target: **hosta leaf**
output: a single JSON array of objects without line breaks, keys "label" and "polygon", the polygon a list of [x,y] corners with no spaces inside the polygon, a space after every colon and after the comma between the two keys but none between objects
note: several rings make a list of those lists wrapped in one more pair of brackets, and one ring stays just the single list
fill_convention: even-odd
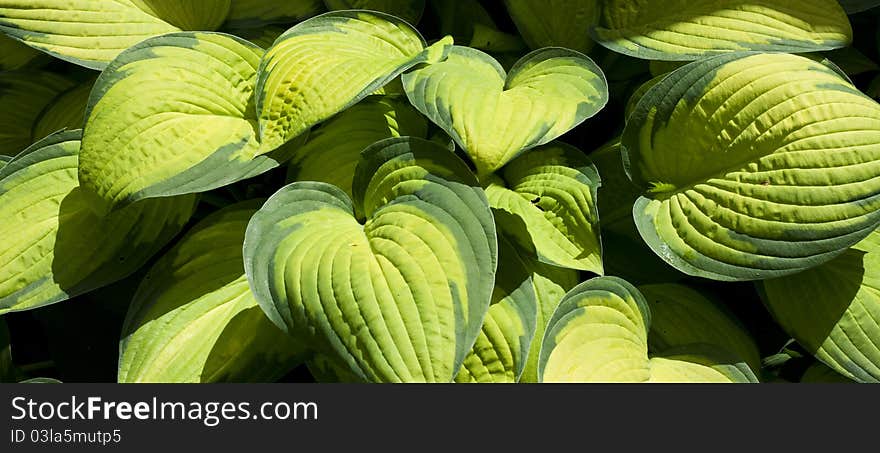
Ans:
[{"label": "hosta leaf", "polygon": [[362,225],[354,216],[353,202],[340,189],[324,183],[310,182],[293,183],[275,194],[251,220],[244,244],[247,277],[260,304],[274,322],[296,336],[312,336],[317,350],[341,359],[355,373],[370,381],[410,382],[414,381],[451,382],[476,338],[489,305],[494,282],[497,254],[494,223],[484,193],[464,163],[440,144],[410,137],[382,140],[364,151],[354,182],[354,202],[362,206],[367,221]]},{"label": "hosta leaf", "polygon": [[84,124],[84,115],[89,96],[95,79],[90,79],[58,95],[41,113],[33,128],[32,136],[34,141],[47,136],[63,129],[82,129]]},{"label": "hosta leaf", "polygon": [[8,71],[36,66],[43,58],[45,54],[18,41],[0,34],[0,71]]},{"label": "hosta leaf", "polygon": [[177,234],[190,217],[195,206],[195,196],[188,196],[151,200],[132,205],[104,218],[96,217],[79,187],[76,173],[80,144],[80,131],[69,131],[51,135],[24,151],[0,171],[0,236],[6,239],[0,255],[0,313],[30,309],[57,302],[116,281],[135,271]]},{"label": "hosta leaf", "polygon": [[80,170],[80,180],[96,211],[103,214],[140,199],[206,191],[265,172],[285,160],[284,149],[270,155],[257,155],[258,147],[253,95],[256,72],[263,50],[232,35],[185,32],[149,39],[127,50],[111,63],[98,79],[89,101]]},{"label": "hosta leaf", "polygon": [[852,40],[852,30],[847,16],[836,0],[802,0],[794,4],[787,0],[678,0],[666,1],[644,0],[606,0],[604,6],[600,26],[593,30],[597,41],[611,50],[638,58],[657,60],[694,60],[714,54],[733,51],[811,52],[846,47]]},{"label": "hosta leaf", "polygon": [[420,63],[433,62],[443,59],[452,39],[447,38],[427,48],[421,35],[411,26],[397,18],[376,12],[362,11],[340,11],[325,14],[302,22],[284,33],[267,52],[261,64],[256,96],[263,152],[272,150],[357,102],[385,85],[407,69]]},{"label": "hosta leaf", "polygon": [[267,0],[233,0],[226,24],[227,28],[249,27],[262,27],[263,25],[296,22],[315,15],[325,10],[322,0],[299,0],[289,1]]},{"label": "hosta leaf", "polygon": [[304,354],[303,348],[268,320],[252,295],[243,269],[242,246],[248,221],[262,202],[257,200],[232,205],[204,219],[153,266],[136,292],[124,326],[120,348],[119,382],[242,382],[273,381],[296,365],[298,357]]},{"label": "hosta leaf", "polygon": [[600,0],[505,0],[504,2],[517,27],[530,47],[534,49],[545,47],[564,47],[586,53],[590,51],[594,44],[588,30],[598,22],[601,9]]},{"label": "hosta leaf", "polygon": [[141,10],[182,30],[205,31],[215,30],[222,25],[230,11],[230,5],[238,0],[189,0],[185,1],[175,0],[130,0]]},{"label": "hosta leaf", "polygon": [[3,107],[0,111],[0,154],[15,155],[43,136],[35,137],[34,128],[44,110],[61,93],[73,87],[73,82],[63,77],[52,73],[40,71],[9,71],[0,73],[0,103]]},{"label": "hosta leaf", "polygon": [[871,232],[880,220],[880,107],[825,65],[794,55],[745,53],[720,56],[696,62],[675,71],[648,92],[629,119],[622,140],[631,178],[646,194],[635,203],[634,218],[643,239],[664,260],[687,274],[721,280],[756,280],[791,274],[824,263]]},{"label": "hosta leaf", "polygon": [[747,365],[724,355],[710,345],[699,344],[673,349],[649,359],[648,350],[648,332],[651,322],[651,312],[645,299],[635,287],[617,277],[598,277],[577,286],[565,296],[548,324],[539,358],[539,378],[544,382],[757,382],[756,378]]},{"label": "hosta leaf", "polygon": [[[149,37],[179,31],[177,27],[140,9],[133,0],[0,0],[0,31],[33,47],[61,59],[93,69],[102,69],[122,51]],[[188,2],[172,2],[176,4],[184,4]]]},{"label": "hosta leaf", "polygon": [[839,0],[839,2],[844,9],[847,13],[852,14],[864,11],[880,6],[880,0]]},{"label": "hosta leaf", "polygon": [[513,245],[501,236],[499,240],[499,267],[492,298],[492,302],[480,332],[470,354],[465,358],[461,370],[456,377],[456,382],[465,383],[514,383],[519,381],[525,366],[534,336],[537,320],[538,303],[533,281],[529,270],[519,256]]},{"label": "hosta leaf", "polygon": [[[563,267],[590,271],[599,274],[603,274],[602,256],[597,205],[597,190],[600,185],[600,178],[596,169],[580,150],[560,142],[556,142],[523,154],[501,169],[486,190],[487,196],[497,215],[503,215],[504,221],[499,220],[499,228],[512,237],[525,249],[534,248],[541,261]],[[509,220],[509,216],[516,216],[521,222]]]},{"label": "hosta leaf", "polygon": [[12,159],[12,157],[3,155],[0,155],[0,170],[2,170]]},{"label": "hosta leaf", "polygon": [[399,17],[412,24],[418,23],[425,9],[425,0],[323,0],[329,10],[348,10],[357,9],[377,11],[387,13],[394,16]]},{"label": "hosta leaf", "polygon": [[608,98],[607,84],[601,70],[587,57],[577,52],[559,48],[545,48],[524,56],[507,75],[499,63],[486,53],[466,47],[454,46],[445,61],[411,71],[402,77],[407,96],[415,107],[443,129],[468,153],[481,175],[492,173],[528,149],[550,142],[592,116],[604,107]]},{"label": "hosta leaf", "polygon": [[880,298],[880,232],[875,232],[838,257],[822,266],[794,275],[766,281],[761,285],[765,303],[779,324],[802,345],[818,359],[836,371],[851,379],[861,382],[880,382]]},{"label": "hosta leaf", "polygon": [[761,357],[757,346],[750,334],[733,316],[717,303],[695,290],[681,284],[656,284],[640,286],[639,289],[646,299],[652,314],[651,324],[648,341],[649,351],[664,351],[697,343],[709,344],[717,346],[743,359],[757,374],[761,367]]},{"label": "hosta leaf", "polygon": [[342,189],[350,196],[356,166],[363,150],[374,143],[387,138],[403,136],[427,137],[428,122],[403,99],[390,96],[371,96],[332,118],[311,132],[305,145],[295,151],[291,160],[288,175],[289,181],[316,181],[329,183]]}]

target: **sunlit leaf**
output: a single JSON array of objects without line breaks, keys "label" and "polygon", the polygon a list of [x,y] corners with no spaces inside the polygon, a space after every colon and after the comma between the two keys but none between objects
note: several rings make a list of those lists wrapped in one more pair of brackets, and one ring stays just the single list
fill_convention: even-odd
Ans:
[{"label": "sunlit leaf", "polygon": [[[244,246],[246,270],[253,292],[271,320],[297,338],[307,337],[318,352],[334,356],[365,380],[388,382],[451,382],[476,339],[490,302],[497,260],[495,228],[488,202],[479,184],[464,163],[441,144],[405,136],[380,141],[363,152],[353,186],[353,201],[341,190],[325,183],[301,182],[287,186],[270,198],[250,222]],[[354,215],[354,204],[361,206],[366,219],[362,224]]]}]

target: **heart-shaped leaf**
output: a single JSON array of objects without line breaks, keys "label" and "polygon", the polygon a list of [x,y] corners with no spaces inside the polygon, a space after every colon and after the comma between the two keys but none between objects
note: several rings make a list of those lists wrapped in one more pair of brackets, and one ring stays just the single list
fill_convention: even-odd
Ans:
[{"label": "heart-shaped leaf", "polygon": [[35,308],[57,302],[116,281],[134,272],[179,232],[190,217],[195,207],[195,196],[186,196],[150,200],[132,205],[104,218],[97,217],[90,208],[77,182],[77,170],[80,145],[80,131],[70,131],[52,135],[28,148],[0,170],[0,237],[5,238],[0,256],[0,314]]},{"label": "heart-shaped leaf", "polygon": [[766,51],[799,53],[828,50],[847,46],[852,40],[852,30],[846,14],[836,0],[801,0],[795,4],[787,0],[605,0],[600,25],[593,30],[595,39],[609,49],[632,57],[655,60],[695,60],[705,56],[734,51]]},{"label": "heart-shaped leaf", "polygon": [[262,27],[268,24],[285,24],[300,21],[324,11],[324,5],[322,0],[303,0],[289,1],[267,0],[233,0],[224,28],[251,28]]},{"label": "heart-shaped leaf", "polygon": [[340,113],[309,133],[308,140],[305,145],[296,149],[290,162],[288,177],[289,181],[316,181],[329,183],[342,189],[350,196],[356,166],[364,149],[376,142],[387,138],[403,136],[427,137],[427,120],[411,107],[405,99],[389,96],[372,96]]},{"label": "heart-shaped leaf", "polygon": [[880,232],[875,231],[865,239],[838,257],[822,266],[782,278],[764,281],[760,286],[764,301],[776,320],[785,330],[818,359],[836,371],[851,379],[861,382],[880,382],[880,287]]},{"label": "heart-shaped leaf", "polygon": [[261,65],[256,94],[263,152],[271,151],[376,91],[398,76],[402,72],[418,64],[435,62],[444,58],[452,38],[446,38],[427,48],[423,37],[412,26],[397,18],[382,13],[366,11],[339,11],[324,14],[300,23],[283,34],[267,52]]},{"label": "heart-shaped leaf", "polygon": [[632,213],[642,238],[661,258],[687,274],[721,280],[755,280],[787,275],[822,264],[869,234],[880,221],[880,106],[825,65],[791,54],[728,54],[692,63],[670,74],[646,94],[630,118],[623,136],[624,158],[633,181],[648,194],[638,199]]},{"label": "heart-shaped leaf", "polygon": [[245,240],[245,267],[253,292],[270,319],[296,337],[309,337],[318,351],[336,357],[358,375],[369,381],[409,381],[451,382],[478,335],[492,296],[497,258],[495,225],[484,193],[465,163],[440,144],[407,136],[380,141],[363,152],[353,186],[354,199],[367,219],[363,225],[355,218],[353,203],[342,190],[324,183],[308,182],[291,184],[275,194],[251,220]]},{"label": "heart-shaped leaf", "polygon": [[637,289],[645,296],[652,314],[648,341],[649,351],[663,351],[698,343],[714,345],[729,351],[744,360],[756,374],[761,370],[761,356],[756,343],[750,334],[735,317],[716,302],[690,287],[678,284],[656,284],[641,286]]},{"label": "heart-shaped leaf", "polygon": [[42,113],[54,100],[57,96],[74,86],[73,82],[54,73],[39,71],[9,71],[0,73],[0,103],[3,107],[0,111],[0,153],[10,155],[17,154],[44,136],[35,136],[35,126],[39,121]]},{"label": "heart-shaped leaf", "polygon": [[253,95],[257,70],[263,50],[232,35],[213,33],[175,33],[147,40],[127,50],[111,63],[98,79],[89,100],[80,169],[80,180],[96,211],[105,214],[140,199],[206,191],[262,173],[277,166],[289,156],[284,149],[268,155],[259,155]]},{"label": "heart-shaped leaf", "polygon": [[502,236],[499,239],[499,266],[492,298],[492,302],[480,332],[470,354],[465,358],[461,370],[456,377],[456,383],[514,383],[519,381],[525,366],[534,336],[537,320],[538,303],[533,280],[529,271],[510,242]]},{"label": "heart-shaped leaf", "polygon": [[710,345],[700,344],[677,348],[649,358],[648,347],[648,333],[651,322],[651,313],[644,296],[632,285],[616,277],[599,277],[580,284],[569,292],[559,305],[548,325],[541,350],[539,364],[539,377],[544,382],[757,382],[755,376],[745,363]]},{"label": "heart-shaped leaf", "polygon": [[526,42],[533,49],[545,47],[563,47],[586,53],[592,49],[594,43],[589,33],[589,29],[598,22],[601,10],[600,0],[504,0],[507,9]]},{"label": "heart-shaped leaf", "polygon": [[2,170],[12,159],[12,157],[3,155],[0,155],[0,170]]},{"label": "heart-shaped leaf", "polygon": [[[598,274],[604,274],[597,205],[597,191],[601,183],[597,170],[580,150],[560,142],[556,142],[528,152],[515,159],[498,172],[486,189],[486,194],[499,220],[499,228],[511,237],[524,249],[534,249],[541,261],[562,267],[589,271]],[[520,220],[510,219],[511,215]]]},{"label": "heart-shaped leaf", "polygon": [[389,14],[403,19],[411,24],[417,24],[422,16],[425,8],[426,0],[323,0],[329,10],[352,10],[356,9],[377,11]]},{"label": "heart-shaped leaf", "polygon": [[268,320],[251,293],[243,268],[242,249],[247,222],[263,202],[256,200],[232,205],[209,216],[198,224],[152,267],[135,294],[123,328],[119,364],[118,382],[254,382],[275,380],[294,367],[304,354],[303,348]]},{"label": "heart-shaped leaf", "polygon": [[229,10],[230,0],[200,0],[183,2],[175,0],[30,0],[26,2],[19,0],[0,0],[0,32],[56,57],[89,68],[101,70],[121,52],[145,39],[163,34],[181,31],[181,26],[191,30],[212,30],[222,23]]},{"label": "heart-shaped leaf", "polygon": [[577,52],[559,48],[540,49],[525,56],[507,74],[497,61],[482,51],[453,45],[446,60],[440,63],[413,70],[402,77],[407,96],[415,107],[448,133],[469,154],[481,177],[497,170],[526,150],[548,143],[581,123],[602,109],[608,100],[607,84],[601,70],[587,57]]}]

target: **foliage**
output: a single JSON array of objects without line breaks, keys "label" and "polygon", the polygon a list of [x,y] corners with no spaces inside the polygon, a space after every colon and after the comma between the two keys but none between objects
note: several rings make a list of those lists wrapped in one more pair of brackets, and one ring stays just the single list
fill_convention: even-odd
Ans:
[{"label": "foliage", "polygon": [[550,0],[198,0],[0,0],[0,276],[0,382],[264,382],[268,381],[505,383],[528,382],[880,382],[880,103],[880,54],[875,30],[880,23],[880,2],[820,0]]}]

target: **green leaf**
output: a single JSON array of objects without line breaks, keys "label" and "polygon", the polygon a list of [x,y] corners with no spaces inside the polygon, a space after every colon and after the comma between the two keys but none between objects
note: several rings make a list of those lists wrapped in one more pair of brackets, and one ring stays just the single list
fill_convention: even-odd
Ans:
[{"label": "green leaf", "polygon": [[64,129],[82,129],[84,125],[84,116],[89,96],[95,80],[92,78],[58,95],[41,113],[33,128],[32,134],[34,141]]},{"label": "green leaf", "polygon": [[533,49],[545,47],[563,47],[586,53],[590,51],[594,44],[589,32],[590,28],[598,22],[601,10],[600,0],[504,0],[505,4],[509,13],[528,45]]},{"label": "green leaf", "polygon": [[118,382],[250,382],[273,381],[294,367],[304,354],[303,348],[268,320],[252,295],[243,269],[242,246],[248,221],[261,204],[260,199],[232,205],[209,216],[198,224],[152,267],[135,294],[123,328],[119,364]]},{"label": "green leaf", "polygon": [[468,154],[482,177],[494,172],[525,151],[550,142],[591,117],[604,107],[608,99],[607,84],[601,70],[591,59],[577,52],[559,48],[548,48],[535,51],[525,56],[506,74],[498,62],[482,51],[454,45],[445,61],[411,71],[402,77],[407,96],[415,107],[450,135]]},{"label": "green leaf", "polygon": [[461,370],[456,377],[456,383],[513,383],[518,382],[524,370],[536,329],[538,305],[534,284],[529,270],[519,256],[513,245],[501,236],[499,240],[499,266],[491,303],[480,333],[469,355],[465,358]]},{"label": "green leaf", "polygon": [[639,58],[654,60],[696,60],[703,57],[733,51],[756,51],[801,53],[828,50],[845,47],[852,42],[852,29],[845,12],[835,0],[802,0],[794,4],[787,0],[718,0],[708,1],[676,0],[668,1],[640,0],[605,0],[600,26],[594,29],[594,38],[604,46],[616,52]]},{"label": "green leaf", "polygon": [[32,144],[35,140],[42,137],[35,137],[34,128],[45,108],[50,105],[59,94],[71,88],[74,84],[68,79],[53,73],[38,71],[9,71],[0,73],[0,103],[3,107],[0,111],[0,153],[10,155],[17,154]]},{"label": "green leaf", "polygon": [[380,89],[404,71],[418,64],[435,62],[445,57],[451,38],[446,38],[426,49],[424,39],[413,27],[399,19],[382,13],[365,11],[342,11],[328,13],[302,22],[284,33],[267,52],[261,64],[256,91],[256,101],[263,152],[271,151]]},{"label": "green leaf", "polygon": [[838,257],[822,266],[782,278],[764,281],[759,287],[765,303],[775,319],[785,330],[818,359],[842,375],[860,382],[880,382],[880,298],[880,232],[874,232],[865,239]]},{"label": "green leaf", "polygon": [[649,351],[664,351],[692,344],[703,343],[717,346],[743,359],[758,374],[761,368],[761,357],[757,345],[749,333],[736,318],[721,305],[688,286],[677,284],[657,284],[641,286],[638,288],[645,297],[652,314],[648,343]]},{"label": "green leaf", "polygon": [[652,320],[650,309],[644,297],[635,287],[617,277],[598,277],[581,284],[570,291],[559,305],[546,330],[539,360],[539,377],[542,382],[714,382],[722,383],[758,381],[746,364],[723,353],[712,345],[698,344],[675,348],[650,358],[648,352],[648,332]]},{"label": "green leaf", "polygon": [[400,18],[412,24],[417,24],[422,16],[425,8],[425,0],[323,0],[329,10],[369,10],[383,12]]},{"label": "green leaf", "polygon": [[[101,70],[122,51],[145,39],[167,33],[181,31],[178,27],[168,22],[186,22],[187,17],[197,20],[211,17],[215,13],[222,13],[222,4],[228,9],[229,0],[201,0],[194,3],[166,0],[34,0],[25,2],[18,0],[0,0],[0,32],[56,57],[89,68]],[[153,4],[164,13],[174,13],[167,21],[155,16],[156,11],[140,9]]]},{"label": "green leaf", "polygon": [[175,0],[131,0],[132,3],[143,11],[182,30],[203,31],[215,30],[223,24],[230,11],[231,4],[239,0],[189,0],[185,1]]},{"label": "green leaf", "polygon": [[178,233],[191,216],[195,206],[195,197],[189,196],[153,200],[136,204],[102,219],[94,215],[80,189],[76,173],[80,144],[80,131],[70,131],[52,135],[28,148],[0,170],[0,237],[6,238],[0,254],[0,314],[31,309],[61,301],[122,279],[139,268]]},{"label": "green leaf", "polygon": [[43,53],[24,44],[16,40],[0,34],[0,71],[9,71],[37,66],[45,60],[41,57],[45,56]]},{"label": "green leaf", "polygon": [[723,55],[692,63],[669,75],[646,94],[627,123],[622,141],[629,174],[644,193],[632,211],[641,236],[656,254],[686,274],[720,280],[757,280],[796,273],[824,263],[869,234],[880,221],[880,105],[864,95],[827,66],[796,55],[744,53]]},{"label": "green leaf", "polygon": [[301,0],[289,1],[267,0],[233,0],[229,14],[226,19],[225,28],[255,28],[270,24],[283,24],[301,21],[325,10],[322,0]]},{"label": "green leaf", "polygon": [[[568,268],[584,270],[603,275],[602,253],[597,205],[597,190],[601,184],[598,172],[590,161],[580,150],[560,142],[556,142],[530,151],[515,159],[500,170],[486,189],[487,196],[499,219],[499,229],[509,235],[524,249],[534,249],[542,262]],[[516,217],[519,221],[509,218]]]},{"label": "green leaf", "polygon": [[853,14],[865,11],[880,6],[880,1],[876,0],[839,0],[839,2],[844,9],[848,14]]},{"label": "green leaf", "polygon": [[427,137],[428,122],[404,100],[391,96],[371,96],[335,116],[311,132],[305,145],[296,149],[290,162],[288,177],[288,181],[319,181],[334,185],[344,190],[348,195],[352,197],[352,184],[357,163],[363,150],[374,143],[387,138],[403,136]]},{"label": "green leaf", "polygon": [[[441,144],[416,138],[404,137],[380,141],[364,151],[353,183],[354,202],[341,190],[325,183],[301,182],[287,186],[270,198],[249,223],[244,247],[245,267],[253,292],[270,319],[296,337],[306,337],[317,351],[339,359],[354,373],[369,381],[396,382],[451,382],[476,339],[490,303],[497,260],[496,233],[491,211],[481,187],[465,164]],[[367,220],[362,224],[355,218],[353,203],[361,206]]]},{"label": "green leaf", "polygon": [[259,155],[253,96],[256,73],[263,51],[252,44],[230,35],[215,33],[194,33],[184,32],[149,39],[123,52],[99,77],[90,97],[86,117],[80,175],[83,191],[99,214],[106,214],[141,199],[206,191],[263,173],[277,166],[289,156],[284,148],[268,155]]}]

